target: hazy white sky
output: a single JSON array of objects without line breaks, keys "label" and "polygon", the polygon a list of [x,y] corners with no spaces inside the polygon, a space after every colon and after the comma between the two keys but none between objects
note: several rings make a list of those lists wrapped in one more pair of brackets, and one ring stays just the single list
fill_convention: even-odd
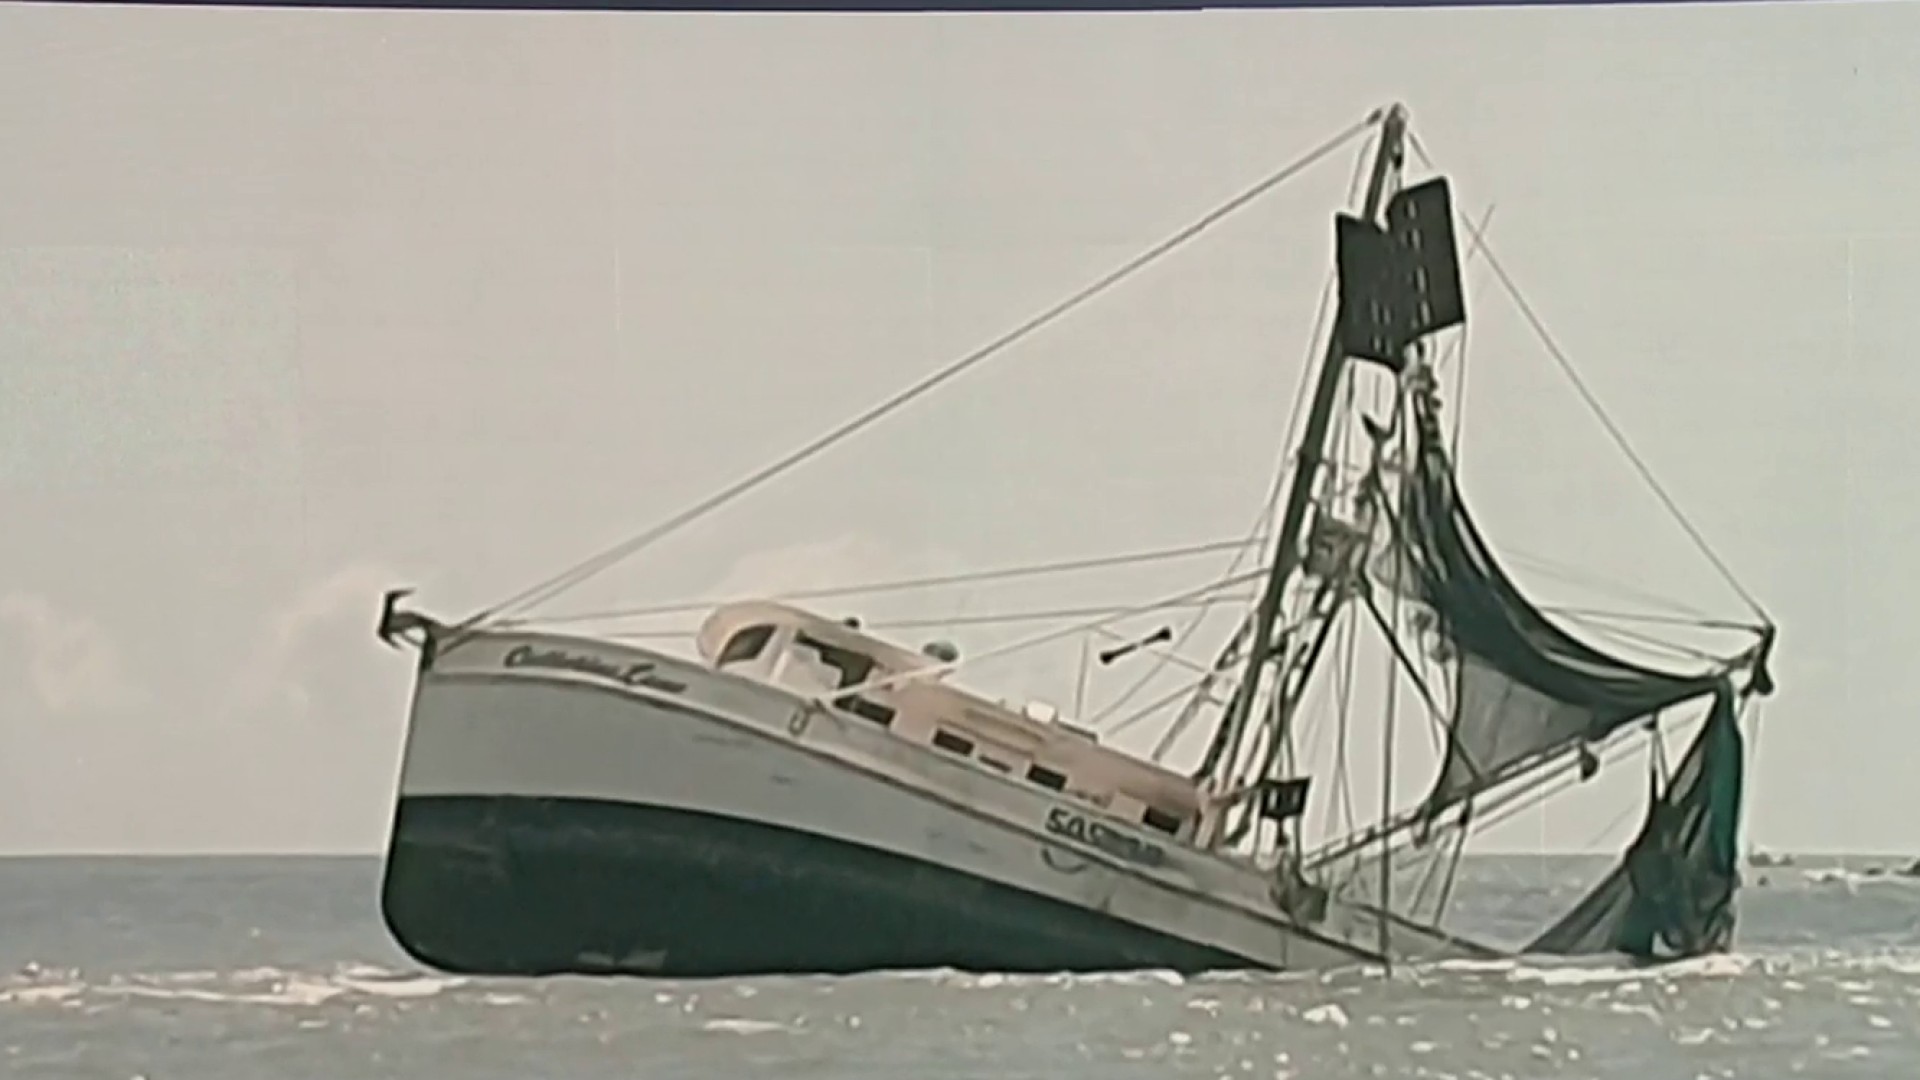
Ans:
[{"label": "hazy white sky", "polygon": [[[379,590],[414,583],[434,610],[464,615],[683,505],[1025,318],[1385,101],[1401,99],[1471,213],[1494,205],[1493,246],[1662,480],[1783,625],[1779,676],[1749,793],[1755,838],[1769,846],[1898,851],[1920,847],[1915,671],[1920,381],[1907,348],[1920,332],[1920,207],[1906,191],[1920,164],[1920,7],[1883,3],[1645,9],[825,18],[0,8],[0,644],[0,850],[377,850],[390,812],[410,667],[370,638]],[[1303,358],[1352,157],[1346,154],[1029,346],[563,602],[576,608],[1105,553],[1241,534],[1261,498]],[[1498,541],[1739,614],[1740,609],[1646,495],[1484,275],[1478,275],[1465,464],[1469,492]],[[1059,587],[998,595],[1000,607],[1085,601]],[[1590,822],[1543,824],[1546,843],[1585,842]],[[1136,578],[1137,597],[1193,577]]]}]

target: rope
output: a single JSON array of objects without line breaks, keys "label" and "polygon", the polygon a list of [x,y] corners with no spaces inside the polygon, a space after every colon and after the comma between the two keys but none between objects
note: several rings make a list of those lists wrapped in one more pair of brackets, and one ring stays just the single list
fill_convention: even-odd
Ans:
[{"label": "rope", "polygon": [[825,699],[838,699],[892,686],[903,682],[933,678],[955,671],[968,664],[975,664],[1095,630],[1121,620],[1204,598],[1217,591],[1256,580],[1265,574],[1262,570],[1236,575],[1156,601],[1120,610],[1090,621],[1036,635],[959,660],[919,668],[837,689],[822,695],[819,703],[825,705]]},{"label": "rope", "polygon": [[[921,578],[792,591],[776,595],[775,600],[815,600],[908,591],[1098,569],[1185,558],[1228,551],[1243,551],[1254,542],[1245,539],[1213,541],[1114,555],[1083,558]],[[701,612],[738,600],[725,598],[684,601],[644,607],[541,617],[538,621],[542,626]],[[523,625],[537,620],[501,620],[504,625]]]},{"label": "rope", "polygon": [[[1295,406],[1289,419],[1279,459],[1275,463],[1268,490],[1246,543],[1229,563],[1225,573],[1230,575],[1238,572],[1248,549],[1265,547],[1287,482],[1288,468],[1292,461],[1295,430],[1301,418],[1301,403],[1305,401],[1308,381],[1314,369],[1311,356],[1301,365],[1301,374],[1293,399]],[[1164,661],[1154,665],[1093,717],[1091,724],[1096,727],[1131,701],[1165,669]],[[1334,277],[1329,274],[1317,306],[1309,346],[1310,351],[1318,349],[1335,289]],[[1169,648],[1176,653],[1193,637],[1204,619],[1204,613],[1187,622]],[[1137,713],[1127,719],[1128,724],[1140,718]],[[1197,690],[1204,693],[1207,686],[1204,682]]]},{"label": "rope", "polygon": [[1338,701],[1335,753],[1335,782],[1339,808],[1344,816],[1340,826],[1343,833],[1351,833],[1358,825],[1359,818],[1355,803],[1349,757],[1353,704],[1353,690],[1358,662],[1358,643],[1357,620],[1350,616],[1342,624],[1341,674],[1336,686]]},{"label": "rope", "polygon": [[782,457],[660,523],[463,621],[462,628],[469,628],[509,611],[533,606],[574,587],[793,468],[996,355],[1114,287],[1325,158],[1374,125],[1383,115],[1377,112],[1250,187],[1171,236],[1024,323]]},{"label": "rope", "polygon": [[[1087,618],[1119,617],[1133,609],[1111,605],[1104,605],[980,614],[976,615],[911,618],[861,623],[861,630],[893,630],[943,628],[955,626],[987,626],[1039,622],[1056,622]],[[1206,609],[1230,602],[1244,603],[1255,599],[1251,594],[1233,594],[1201,599],[1165,603],[1151,610]],[[609,638],[623,640],[652,640],[694,636],[698,630],[681,629],[617,632],[606,634]]]},{"label": "rope", "polygon": [[1757,617],[1766,620],[1768,615],[1755,596],[1744,586],[1667,491],[1598,401],[1490,249],[1485,256],[1487,263],[1576,390],[1656,497],[1701,553]]},{"label": "rope", "polygon": [[[1484,833],[1582,783],[1577,760],[1561,760],[1537,775],[1532,784],[1520,784],[1499,794],[1490,802],[1473,811],[1472,830]],[[1618,766],[1650,749],[1651,743],[1644,735],[1599,750],[1602,769]],[[1365,852],[1365,845],[1356,845],[1350,850],[1344,849],[1342,840],[1335,840],[1307,857],[1310,866],[1333,866],[1343,860]],[[1418,848],[1409,849],[1406,840],[1413,819],[1397,823],[1392,833],[1400,838],[1396,844],[1397,857],[1411,861],[1418,856]],[[1455,828],[1457,823],[1445,827]]]},{"label": "rope", "polygon": [[[1469,361],[1468,340],[1471,330],[1469,325],[1462,325],[1460,334],[1455,343],[1458,360],[1453,408],[1453,420],[1449,456],[1458,464],[1464,428],[1464,411]],[[1482,253],[1485,237],[1496,207],[1490,204],[1481,219],[1478,228],[1474,233],[1475,239],[1465,257],[1465,262],[1470,270],[1476,257]]]},{"label": "rope", "polygon": [[[1510,298],[1589,409],[1669,514],[1742,601],[1763,621],[1770,621],[1756,597],[1743,585],[1666,490],[1595,396],[1481,234],[1471,222],[1464,222],[1488,265]],[[1423,163],[1432,168],[1432,161],[1418,137],[1409,132],[1410,144]]]},{"label": "rope", "polygon": [[1695,661],[1708,665],[1707,671],[1717,670],[1727,662],[1727,657],[1700,648],[1666,640],[1657,636],[1594,620],[1576,618],[1567,619],[1594,634],[1680,659]]},{"label": "rope", "polygon": [[1727,620],[1686,617],[1570,606],[1539,605],[1539,610],[1546,614],[1591,620],[1613,621],[1725,631],[1737,630],[1756,634],[1764,631],[1764,626]]},{"label": "rope", "polygon": [[[1323,282],[1312,323],[1307,354],[1302,360],[1279,455],[1272,472],[1269,488],[1252,528],[1249,546],[1263,548],[1269,542],[1295,453],[1295,436],[1308,402],[1308,390],[1337,288],[1337,274],[1329,273]],[[1231,653],[1234,641],[1245,632],[1253,616],[1250,610],[1217,658],[1211,673],[1191,688],[1196,706],[1191,713],[1178,716],[1156,745],[1152,757],[1157,763],[1196,718],[1202,698],[1206,698],[1218,677],[1226,673],[1219,659]],[[1098,727],[1140,694],[1167,666],[1164,661],[1155,664],[1092,718],[1091,725]],[[1352,206],[1359,198],[1368,173],[1371,139],[1365,152],[1356,155],[1345,202]],[[1115,732],[1151,716],[1187,691],[1180,691],[1130,715],[1115,725]],[[1204,613],[1187,622],[1169,648],[1169,653],[1179,652],[1199,629]],[[1225,574],[1237,573],[1243,561],[1244,550],[1231,559]]]},{"label": "rope", "polygon": [[1638,602],[1672,615],[1704,624],[1722,620],[1684,603],[1632,586],[1580,568],[1508,547],[1503,546],[1499,553],[1512,564],[1563,582],[1584,587],[1613,599]]},{"label": "rope", "polygon": [[[1196,680],[1182,683],[1163,696],[1123,718],[1097,727],[1105,739],[1112,739],[1165,709],[1179,702],[1193,692],[1204,688],[1211,674],[1210,668]],[[1176,723],[1155,744],[1148,757],[1157,764],[1185,728]]]}]

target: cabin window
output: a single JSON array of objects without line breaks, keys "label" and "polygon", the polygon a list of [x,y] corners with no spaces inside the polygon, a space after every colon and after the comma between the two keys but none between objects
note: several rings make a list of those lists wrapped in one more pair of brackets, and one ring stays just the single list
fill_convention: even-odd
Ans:
[{"label": "cabin window", "polygon": [[1177,835],[1184,822],[1183,817],[1150,806],[1145,808],[1142,819],[1147,826],[1171,835]]},{"label": "cabin window", "polygon": [[942,729],[936,729],[933,739],[933,744],[938,748],[963,756],[971,755],[975,745],[971,740]]},{"label": "cabin window", "polygon": [[1007,762],[988,756],[982,755],[978,759],[982,764],[1001,772],[1006,773],[1011,771],[1011,766]]},{"label": "cabin window", "polygon": [[716,658],[715,666],[719,667],[753,660],[761,655],[772,637],[773,627],[766,625],[757,625],[740,630],[729,639]]},{"label": "cabin window", "polygon": [[1041,765],[1036,764],[1029,767],[1026,774],[1027,779],[1041,786],[1057,791],[1064,790],[1068,779],[1064,774]]},{"label": "cabin window", "polygon": [[804,650],[837,673],[835,689],[846,689],[868,681],[876,665],[873,659],[858,652],[838,647],[801,633],[796,636],[794,648]]},{"label": "cabin window", "polygon": [[854,715],[883,726],[890,726],[897,714],[894,709],[857,695],[839,697],[834,702],[835,706]]}]

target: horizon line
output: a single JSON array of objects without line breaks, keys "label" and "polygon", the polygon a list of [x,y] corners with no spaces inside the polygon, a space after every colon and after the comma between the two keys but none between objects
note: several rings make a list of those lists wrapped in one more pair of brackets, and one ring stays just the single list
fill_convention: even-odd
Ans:
[{"label": "horizon line", "polygon": [[[174,848],[139,850],[118,849],[0,849],[0,861],[112,859],[128,860],[267,859],[386,860],[385,850],[345,849]],[[1917,850],[1854,850],[1826,847],[1782,848],[1754,846],[1749,853],[1762,852],[1775,857],[1794,857],[1913,860],[1920,857]],[[1618,858],[1624,856],[1624,849],[1605,850],[1505,848],[1464,853],[1464,857],[1564,857]]]}]

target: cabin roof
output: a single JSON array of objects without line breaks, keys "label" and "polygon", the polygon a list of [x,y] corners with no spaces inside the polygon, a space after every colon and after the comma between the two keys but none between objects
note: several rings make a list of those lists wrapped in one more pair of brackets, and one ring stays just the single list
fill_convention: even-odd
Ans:
[{"label": "cabin roof", "polygon": [[696,646],[703,659],[712,664],[726,642],[740,630],[763,624],[798,629],[828,644],[863,652],[889,671],[903,673],[937,665],[937,661],[925,655],[870,635],[834,619],[779,602],[767,600],[750,600],[726,604],[713,611],[703,623],[696,635]]},{"label": "cabin roof", "polygon": [[[1168,768],[1100,744],[1092,736],[1068,724],[1038,719],[1019,709],[941,680],[946,672],[933,673],[895,685],[883,692],[901,707],[939,718],[941,723],[987,738],[1014,736],[1043,748],[1042,757],[1059,763],[1092,767],[1103,783],[1116,783],[1141,795],[1187,807],[1197,806],[1194,781]],[[710,664],[736,632],[760,625],[797,629],[825,643],[863,653],[891,672],[905,673],[939,666],[935,659],[846,625],[841,621],[775,601],[753,600],[726,604],[709,615],[696,636],[697,650]]]}]

